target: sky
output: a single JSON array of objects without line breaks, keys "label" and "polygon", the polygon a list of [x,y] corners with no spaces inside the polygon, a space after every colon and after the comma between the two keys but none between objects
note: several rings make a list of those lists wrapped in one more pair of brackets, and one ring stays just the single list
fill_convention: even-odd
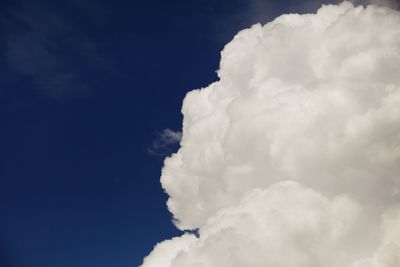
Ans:
[{"label": "sky", "polygon": [[204,0],[182,1],[76,1],[39,1],[6,0],[0,2],[0,123],[0,265],[7,267],[111,266],[116,267],[139,266],[156,243],[182,234],[172,223],[172,216],[166,206],[167,197],[160,184],[160,175],[164,157],[177,150],[182,128],[182,102],[187,92],[207,86],[218,79],[217,73],[223,48],[238,31],[258,22],[263,24],[284,13],[302,13],[315,12],[322,4],[334,1],[273,1],[251,0],[208,1]]}]

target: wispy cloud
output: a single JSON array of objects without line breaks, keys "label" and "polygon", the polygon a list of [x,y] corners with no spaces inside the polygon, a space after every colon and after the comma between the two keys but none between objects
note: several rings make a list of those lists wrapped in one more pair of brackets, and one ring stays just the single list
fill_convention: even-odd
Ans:
[{"label": "wispy cloud", "polygon": [[399,7],[399,1],[395,0],[370,0],[369,3],[372,4],[380,6],[384,6],[389,7],[393,9],[398,9]]},{"label": "wispy cloud", "polygon": [[32,85],[45,95],[54,98],[67,98],[73,96],[80,96],[89,94],[92,86],[87,74],[101,72],[104,65],[104,59],[98,51],[94,41],[74,24],[72,18],[63,15],[60,8],[56,9],[34,3],[24,3],[11,7],[1,18],[1,24],[5,26],[1,33],[4,43],[4,57],[9,68],[17,74],[22,75],[32,80]]},{"label": "wispy cloud", "polygon": [[180,142],[182,137],[182,132],[178,131],[174,131],[170,129],[166,128],[160,132],[158,132],[156,137],[153,141],[151,145],[148,149],[149,154],[156,156],[165,156],[171,153],[172,147]]}]

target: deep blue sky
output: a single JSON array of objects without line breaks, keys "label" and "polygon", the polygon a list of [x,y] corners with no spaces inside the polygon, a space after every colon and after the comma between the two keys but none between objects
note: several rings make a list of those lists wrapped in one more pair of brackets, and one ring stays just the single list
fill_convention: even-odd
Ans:
[{"label": "deep blue sky", "polygon": [[215,80],[221,50],[237,31],[258,21],[265,22],[282,13],[314,11],[319,5],[318,1],[290,1],[234,0],[218,1],[196,0],[168,1],[116,1],[96,0],[42,1],[0,0],[0,239],[0,266],[9,267],[119,267],[138,266],[156,242],[179,234],[171,224],[171,217],[165,206],[166,196],[160,187],[159,178],[163,157],[148,154],[148,150],[159,132],[166,128],[181,130],[181,103],[186,91],[204,86]]}]

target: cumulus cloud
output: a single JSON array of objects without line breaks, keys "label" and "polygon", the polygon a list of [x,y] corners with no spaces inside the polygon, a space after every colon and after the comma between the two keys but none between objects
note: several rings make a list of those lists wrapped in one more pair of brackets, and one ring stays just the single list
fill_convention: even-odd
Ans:
[{"label": "cumulus cloud", "polygon": [[142,267],[162,266],[167,267],[242,267],[246,266],[273,267],[400,267],[400,76],[398,72],[400,64],[400,13],[386,7],[372,6],[355,6],[348,1],[338,5],[323,6],[314,14],[300,15],[296,14],[284,15],[265,25],[257,24],[238,33],[222,52],[218,81],[204,88],[188,92],[181,110],[184,116],[181,146],[178,152],[166,159],[161,178],[162,185],[169,196],[168,207],[173,215],[177,227],[182,230],[198,230],[198,235],[188,233],[157,245],[152,253],[144,259]]}]

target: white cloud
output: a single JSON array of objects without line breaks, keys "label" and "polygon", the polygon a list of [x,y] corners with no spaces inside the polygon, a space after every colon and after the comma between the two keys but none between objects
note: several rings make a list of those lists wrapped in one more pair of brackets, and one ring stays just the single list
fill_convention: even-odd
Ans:
[{"label": "white cloud", "polygon": [[145,260],[143,267],[161,266],[168,267],[256,267],[398,267],[400,262],[400,86],[400,13],[387,8],[374,6],[354,7],[349,1],[338,5],[323,6],[316,14],[300,15],[294,14],[284,15],[263,26],[258,24],[241,32],[223,49],[219,73],[220,80],[203,89],[191,91],[185,98],[182,110],[184,117],[181,147],[177,153],[166,159],[161,178],[162,186],[169,195],[168,206],[175,218],[177,227],[183,230],[199,229],[199,237],[187,234],[180,238],[162,242]]}]

